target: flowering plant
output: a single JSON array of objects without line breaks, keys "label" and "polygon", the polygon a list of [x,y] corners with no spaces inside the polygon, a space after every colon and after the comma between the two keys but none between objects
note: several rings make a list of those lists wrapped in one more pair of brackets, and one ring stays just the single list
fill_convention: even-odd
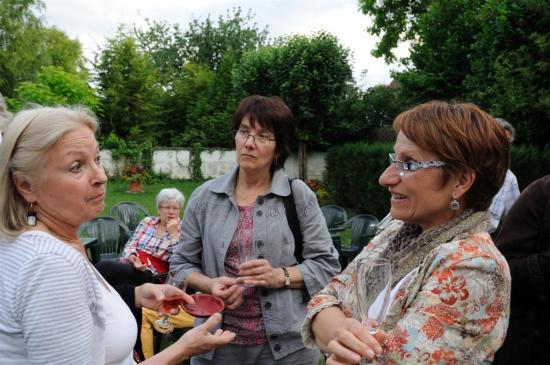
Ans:
[{"label": "flowering plant", "polygon": [[309,179],[305,181],[305,182],[316,195],[318,201],[320,205],[322,205],[326,204],[329,196],[329,194],[325,186],[319,181],[311,179]]},{"label": "flowering plant", "polygon": [[134,164],[132,165],[126,166],[123,171],[122,178],[125,181],[129,183],[135,183],[133,182],[143,183],[147,177],[148,176],[146,170],[142,167],[138,165]]}]

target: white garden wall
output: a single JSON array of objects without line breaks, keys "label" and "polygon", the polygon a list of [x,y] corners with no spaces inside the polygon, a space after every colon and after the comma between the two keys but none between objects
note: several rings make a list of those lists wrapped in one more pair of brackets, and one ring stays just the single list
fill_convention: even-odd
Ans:
[{"label": "white garden wall", "polygon": [[[188,149],[164,148],[154,150],[152,168],[155,173],[159,173],[168,174],[171,178],[182,179],[188,179],[191,175],[188,167],[189,165],[190,153]],[[201,159],[202,163],[201,168],[202,173],[205,178],[220,176],[230,171],[236,165],[235,150],[206,150],[201,152]],[[325,168],[325,152],[312,152],[308,154],[308,178],[321,180]],[[106,171],[109,176],[115,175],[122,170],[124,164],[121,162],[115,164],[109,150],[101,150],[101,159]],[[285,164],[285,170],[289,176],[294,177],[298,176],[298,167],[296,155],[290,155]]]}]

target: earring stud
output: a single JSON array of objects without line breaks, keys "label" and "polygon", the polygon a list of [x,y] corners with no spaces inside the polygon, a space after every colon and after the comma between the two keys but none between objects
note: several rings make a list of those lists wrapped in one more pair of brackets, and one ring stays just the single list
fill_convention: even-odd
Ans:
[{"label": "earring stud", "polygon": [[460,203],[455,199],[453,199],[450,204],[450,208],[453,210],[458,210],[460,207]]}]

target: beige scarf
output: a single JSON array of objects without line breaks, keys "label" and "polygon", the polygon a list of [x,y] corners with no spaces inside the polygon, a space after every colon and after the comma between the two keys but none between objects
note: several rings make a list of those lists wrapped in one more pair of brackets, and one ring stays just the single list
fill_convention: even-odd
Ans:
[{"label": "beige scarf", "polygon": [[441,245],[446,243],[453,239],[459,239],[466,236],[468,232],[479,224],[486,218],[486,211],[474,212],[471,210],[466,210],[459,216],[442,225],[423,231],[421,230],[420,226],[411,224],[404,224],[395,237],[391,239],[388,246],[381,256],[389,259],[392,265],[392,288],[406,275],[421,264],[429,252]]}]

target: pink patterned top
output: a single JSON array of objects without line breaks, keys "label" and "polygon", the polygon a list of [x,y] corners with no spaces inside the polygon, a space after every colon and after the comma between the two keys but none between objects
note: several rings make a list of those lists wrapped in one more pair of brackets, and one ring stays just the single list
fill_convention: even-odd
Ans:
[{"label": "pink patterned top", "polygon": [[[262,314],[260,301],[256,294],[256,287],[246,287],[244,294],[244,303],[238,308],[232,310],[226,309],[224,312],[222,328],[232,331],[237,335],[232,343],[240,345],[256,345],[263,344],[267,342]],[[244,249],[251,253],[253,249],[253,206],[238,206],[239,218],[237,227],[229,246],[225,260],[225,270],[228,277],[238,277],[238,269],[241,263],[240,252]]]},{"label": "pink patterned top", "polygon": [[[455,238],[431,251],[419,267],[417,273],[406,277],[391,304],[386,319],[381,326],[389,335],[383,346],[387,364],[490,364],[496,351],[503,343],[508,325],[511,279],[507,262],[495,246],[486,230],[486,220],[463,236]],[[342,273],[332,278],[331,282],[309,301],[307,316],[302,328],[302,336],[307,347],[316,347],[311,328],[311,320],[320,311],[331,306],[339,306],[347,317],[359,318],[354,287],[356,277],[354,264],[350,264]],[[403,222],[396,221],[372,240],[355,259],[378,257],[402,226]]]}]

